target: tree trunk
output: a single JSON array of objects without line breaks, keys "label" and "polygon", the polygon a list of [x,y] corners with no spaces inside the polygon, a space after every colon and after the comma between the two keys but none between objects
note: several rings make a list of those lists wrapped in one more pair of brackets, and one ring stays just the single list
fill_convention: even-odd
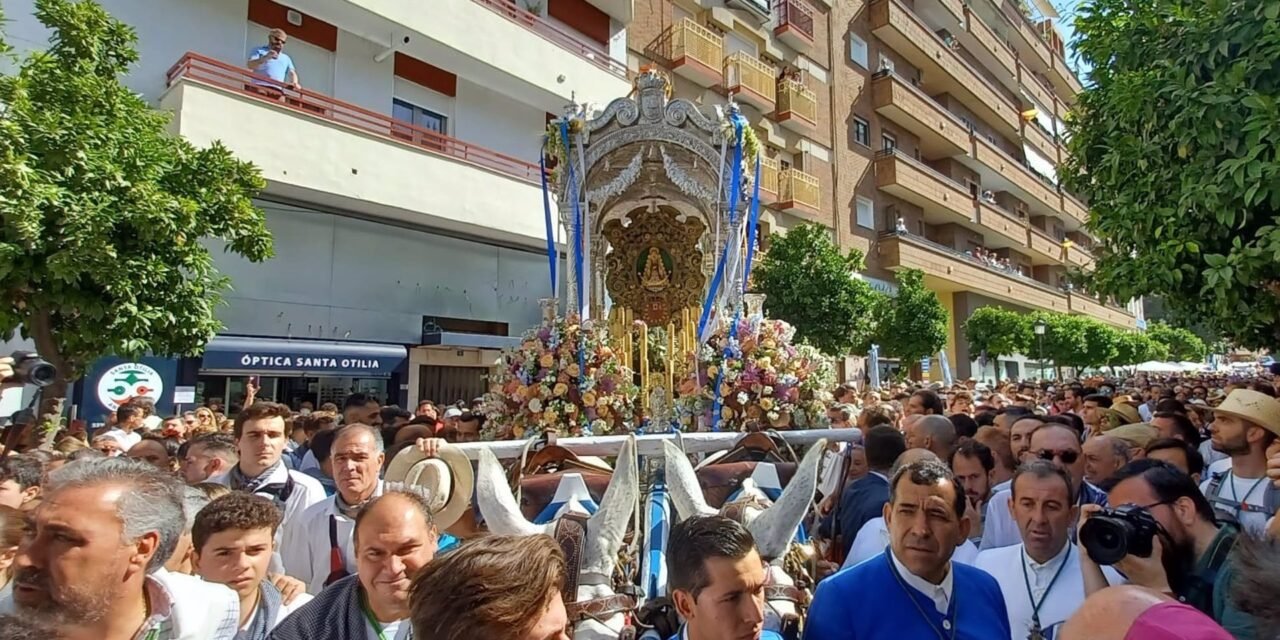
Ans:
[{"label": "tree trunk", "polygon": [[41,390],[41,400],[37,420],[39,438],[34,439],[41,448],[52,449],[54,438],[61,427],[62,414],[70,381],[75,374],[72,365],[63,354],[52,330],[52,321],[48,310],[36,308],[26,322],[26,326],[35,345],[39,356],[54,366],[58,375],[51,384]]},{"label": "tree trunk", "polygon": [[993,364],[995,385],[998,387],[1001,381],[1000,374],[1000,364],[999,357],[995,356],[992,360]]}]

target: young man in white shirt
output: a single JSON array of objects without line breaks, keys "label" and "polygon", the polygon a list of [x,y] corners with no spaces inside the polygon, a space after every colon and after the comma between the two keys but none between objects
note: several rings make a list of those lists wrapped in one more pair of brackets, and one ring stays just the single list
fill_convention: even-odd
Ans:
[{"label": "young man in white shirt", "polygon": [[206,581],[226,585],[238,594],[240,607],[238,640],[265,640],[272,629],[291,613],[311,600],[311,595],[301,594],[289,604],[285,604],[283,595],[268,578],[268,571],[275,544],[275,534],[281,520],[281,512],[270,500],[247,493],[235,492],[210,503],[196,517],[192,530],[197,574]]},{"label": "young man in white shirt", "polygon": [[118,407],[116,411],[116,427],[97,435],[102,436],[108,436],[114,438],[120,445],[121,451],[126,451],[134,445],[141,441],[141,434],[136,432],[143,427],[144,412],[141,407],[130,403],[127,403]]},{"label": "young man in white shirt", "polygon": [[1231,458],[1209,466],[1208,478],[1199,487],[1214,508],[1219,520],[1238,523],[1243,530],[1258,536],[1264,535],[1268,520],[1276,514],[1276,490],[1267,479],[1267,448],[1280,437],[1280,401],[1263,393],[1247,389],[1235,389],[1215,411],[1215,419],[1211,426],[1212,449],[1228,454]]},{"label": "young man in white shirt", "polygon": [[[1021,466],[1015,474],[1011,487],[1011,497],[1005,505],[1018,527],[1022,543],[1013,546],[984,550],[977,557],[974,565],[996,578],[1004,597],[1011,631],[1011,640],[1054,637],[1055,630],[1077,610],[1086,598],[1078,553],[1068,536],[1077,517],[1071,478],[1064,469],[1048,461],[1036,460]],[[1113,571],[1106,576],[1113,584],[1122,581]]]}]

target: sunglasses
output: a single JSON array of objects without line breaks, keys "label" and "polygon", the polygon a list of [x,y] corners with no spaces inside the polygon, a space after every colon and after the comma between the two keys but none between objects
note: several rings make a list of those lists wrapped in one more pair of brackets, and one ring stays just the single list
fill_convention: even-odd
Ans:
[{"label": "sunglasses", "polygon": [[1073,450],[1069,450],[1055,451],[1046,449],[1038,451],[1037,457],[1042,460],[1052,461],[1056,458],[1060,460],[1063,464],[1070,465],[1075,463],[1079,457],[1079,453]]}]

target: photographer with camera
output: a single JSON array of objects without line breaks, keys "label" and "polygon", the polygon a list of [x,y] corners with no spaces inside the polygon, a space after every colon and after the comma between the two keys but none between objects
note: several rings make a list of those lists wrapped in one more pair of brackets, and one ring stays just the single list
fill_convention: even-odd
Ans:
[{"label": "photographer with camera", "polygon": [[1112,565],[1134,584],[1170,595],[1208,615],[1239,640],[1254,640],[1254,619],[1237,608],[1230,598],[1234,571],[1232,564],[1233,551],[1239,532],[1233,525],[1218,527],[1212,507],[1189,476],[1166,462],[1146,458],[1125,465],[1104,483],[1102,489],[1107,492],[1110,510],[1097,505],[1081,505],[1078,541],[1086,594],[1091,594],[1108,586],[1100,566]]}]

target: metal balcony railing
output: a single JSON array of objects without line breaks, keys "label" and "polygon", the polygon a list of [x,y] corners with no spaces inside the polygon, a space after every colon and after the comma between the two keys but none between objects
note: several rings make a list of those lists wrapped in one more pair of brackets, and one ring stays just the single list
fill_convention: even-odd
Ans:
[{"label": "metal balcony railing", "polygon": [[772,194],[776,197],[779,193],[779,182],[780,166],[778,160],[762,157],[761,160],[761,190]]},{"label": "metal balcony railing", "polygon": [[713,69],[719,69],[723,60],[723,38],[709,29],[688,18],[684,18],[672,24],[670,42],[670,59],[675,60],[689,58]]},{"label": "metal balcony railing", "polygon": [[606,50],[594,42],[589,41],[567,30],[515,5],[508,0],[472,0],[476,3],[489,9],[513,22],[522,26],[564,49],[585,59],[621,78],[627,78],[627,68],[625,64],[613,59]]},{"label": "metal balcony railing", "polygon": [[[298,116],[347,127],[425,152],[472,164],[535,184],[540,184],[540,166],[415,125],[306,89],[293,89],[245,69],[194,53],[188,52],[167,71],[167,86],[171,87],[182,82],[193,82],[259,101],[270,106],[291,110]],[[227,127],[234,127],[235,123],[227,123]]]},{"label": "metal balcony railing", "polygon": [[815,93],[801,82],[792,79],[784,78],[778,81],[777,90],[777,99],[776,112],[780,114],[789,112],[811,123],[816,123],[817,113],[817,98]]},{"label": "metal balcony railing", "polygon": [[770,102],[776,102],[776,87],[773,68],[752,55],[741,51],[737,51],[725,57],[723,67],[726,88],[732,89],[736,88],[749,90]]},{"label": "metal balcony railing", "polygon": [[820,209],[820,186],[818,178],[793,168],[789,168],[780,172],[779,177],[780,187],[779,200],[785,202],[793,202],[807,206],[814,209]]},{"label": "metal balcony railing", "polygon": [[922,236],[903,231],[890,231],[881,233],[880,239],[897,238],[929,248],[949,255],[964,262],[975,265],[993,273],[1012,278],[1026,284],[1055,294],[1060,293],[1058,289],[1044,282],[1037,280],[1019,272],[1002,269],[990,265],[969,253],[959,251],[951,247],[930,240]]},{"label": "metal balcony railing", "polygon": [[774,0],[774,13],[777,19],[777,27],[790,26],[803,34],[810,40],[814,39],[814,21],[812,11],[805,3],[799,0]]}]

